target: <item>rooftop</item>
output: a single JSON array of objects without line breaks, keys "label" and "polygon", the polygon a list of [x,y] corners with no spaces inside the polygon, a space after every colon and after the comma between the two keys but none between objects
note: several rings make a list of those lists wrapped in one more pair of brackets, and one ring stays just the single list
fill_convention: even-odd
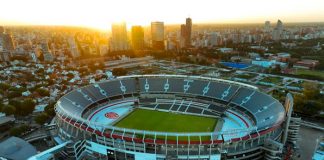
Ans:
[{"label": "rooftop", "polygon": [[0,143],[0,157],[16,160],[25,160],[30,157],[36,154],[37,152],[37,151],[34,146],[33,146],[27,142],[20,138],[16,137],[11,137],[6,140]]}]

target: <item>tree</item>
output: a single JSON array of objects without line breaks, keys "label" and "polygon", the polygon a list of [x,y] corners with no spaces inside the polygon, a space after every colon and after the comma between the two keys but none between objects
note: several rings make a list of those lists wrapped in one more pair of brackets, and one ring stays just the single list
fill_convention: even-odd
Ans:
[{"label": "tree", "polygon": [[0,83],[0,89],[3,90],[8,90],[10,87],[10,85],[6,83]]},{"label": "tree", "polygon": [[21,114],[25,116],[31,114],[34,110],[36,105],[35,101],[33,99],[27,98],[29,99],[25,99],[22,103],[22,106],[23,114]]},{"label": "tree", "polygon": [[122,76],[126,75],[128,71],[124,68],[114,68],[112,71],[113,75],[116,76]]},{"label": "tree", "polygon": [[70,79],[74,78],[74,74],[72,73],[68,73],[67,75],[68,79]]},{"label": "tree", "polygon": [[28,131],[29,127],[30,126],[24,125],[20,125],[22,126],[15,127],[10,129],[9,132],[11,136],[19,136],[25,132]]},{"label": "tree", "polygon": [[5,108],[5,104],[4,104],[0,102],[0,113],[2,110],[4,106]]},{"label": "tree", "polygon": [[319,89],[318,84],[314,83],[309,83],[305,82],[303,85],[304,90],[302,95],[295,95],[294,97],[295,107],[294,107],[296,111],[312,116],[317,116],[320,112],[324,111],[324,96],[321,94],[320,93]]},{"label": "tree", "polygon": [[281,73],[281,69],[280,65],[276,64],[278,65],[275,65],[275,69],[274,67],[273,72],[274,73],[276,74]]},{"label": "tree", "polygon": [[98,69],[102,69],[101,70],[105,69],[105,64],[102,62],[98,62],[97,65]]},{"label": "tree", "polygon": [[143,72],[143,74],[151,74],[155,71],[151,68],[147,68],[149,69],[144,69]]},{"label": "tree", "polygon": [[24,116],[26,116],[30,114],[34,111],[36,104],[34,100],[29,98],[27,99],[26,99],[22,101],[14,100],[10,100],[9,103],[10,105],[14,106],[16,110],[15,115]]},{"label": "tree", "polygon": [[44,108],[46,109],[44,109],[48,116],[54,117],[55,116],[54,103],[51,103]]},{"label": "tree", "polygon": [[7,115],[11,115],[15,114],[16,110],[16,108],[14,106],[10,105],[6,105],[4,106],[3,106],[1,111],[5,113]]},{"label": "tree", "polygon": [[303,93],[306,98],[311,99],[315,99],[320,98],[321,94],[320,93],[319,85],[315,83],[306,82],[304,83],[303,84],[303,89],[304,87]]},{"label": "tree", "polygon": [[41,60],[41,62],[44,61],[44,55],[45,54],[41,53],[38,58],[40,62]]},{"label": "tree", "polygon": [[47,82],[49,86],[55,84],[53,79],[49,79]]},{"label": "tree", "polygon": [[43,88],[37,88],[36,91],[38,94],[44,97],[46,96],[50,96],[50,94],[48,90]]},{"label": "tree", "polygon": [[8,95],[6,96],[10,99],[15,98],[17,97],[20,97],[22,94],[22,92],[18,91],[9,91]]},{"label": "tree", "polygon": [[43,113],[39,114],[39,115],[34,118],[36,119],[34,119],[37,124],[42,125],[48,120],[49,116],[48,117],[47,113]]},{"label": "tree", "polygon": [[26,56],[13,56],[12,58],[11,56],[11,61],[18,60],[22,60],[20,61],[27,62],[28,61],[28,57]]}]

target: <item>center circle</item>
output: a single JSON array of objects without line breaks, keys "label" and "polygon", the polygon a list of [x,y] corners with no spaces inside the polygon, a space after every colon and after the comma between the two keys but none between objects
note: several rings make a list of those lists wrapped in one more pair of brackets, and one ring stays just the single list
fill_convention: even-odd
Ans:
[{"label": "center circle", "polygon": [[120,116],[116,113],[114,112],[109,112],[105,114],[105,117],[111,119],[116,119]]}]

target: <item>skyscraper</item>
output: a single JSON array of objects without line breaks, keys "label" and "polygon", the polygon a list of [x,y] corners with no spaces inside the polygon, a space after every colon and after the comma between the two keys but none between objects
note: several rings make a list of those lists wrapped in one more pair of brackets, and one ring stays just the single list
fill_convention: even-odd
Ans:
[{"label": "skyscraper", "polygon": [[185,24],[181,24],[180,35],[180,47],[183,48],[186,46],[186,41],[185,43],[186,39],[185,41],[186,35],[186,25]]},{"label": "skyscraper", "polygon": [[0,47],[2,44],[2,49],[6,51],[10,51],[12,52],[15,48],[11,34],[7,33],[0,33]]},{"label": "skyscraper", "polygon": [[152,48],[158,50],[164,50],[164,23],[162,22],[151,22],[151,27],[152,43]]},{"label": "skyscraper", "polygon": [[280,40],[281,39],[284,28],[283,24],[281,20],[279,20],[278,19],[277,24],[275,28],[272,33],[272,39],[276,41]]},{"label": "skyscraper", "polygon": [[266,21],[265,24],[264,28],[264,32],[268,32],[266,33],[270,32],[271,28],[271,24],[270,21]]},{"label": "skyscraper", "polygon": [[110,47],[111,51],[119,51],[128,50],[129,48],[127,37],[126,23],[122,22],[124,23],[118,23],[112,24],[112,35]]},{"label": "skyscraper", "polygon": [[144,48],[144,31],[142,27],[140,26],[133,26],[131,30],[132,45],[135,51],[136,50],[143,50]]},{"label": "skyscraper", "polygon": [[186,32],[185,43],[186,47],[190,47],[191,45],[191,34],[192,26],[192,22],[191,18],[186,18]]},{"label": "skyscraper", "polygon": [[272,32],[272,38],[275,42],[276,41],[280,40],[281,36],[279,29],[276,27]]},{"label": "skyscraper", "polygon": [[284,28],[283,24],[281,20],[278,20],[277,23],[276,28],[279,30],[280,34],[283,32]]},{"label": "skyscraper", "polygon": [[208,42],[210,43],[207,43],[211,46],[216,46],[218,41],[217,40],[218,36],[217,32],[213,32],[209,34],[209,38]]},{"label": "skyscraper", "polygon": [[191,36],[192,26],[192,22],[191,18],[186,18],[186,24],[182,24],[181,27],[181,32],[180,36],[181,34],[180,42],[181,42],[180,44],[182,48],[185,47],[190,47],[191,45]]},{"label": "skyscraper", "polygon": [[70,46],[70,48],[71,54],[73,58],[78,57],[80,56],[80,52],[76,42],[75,37],[71,36],[70,38],[69,36],[68,42]]}]

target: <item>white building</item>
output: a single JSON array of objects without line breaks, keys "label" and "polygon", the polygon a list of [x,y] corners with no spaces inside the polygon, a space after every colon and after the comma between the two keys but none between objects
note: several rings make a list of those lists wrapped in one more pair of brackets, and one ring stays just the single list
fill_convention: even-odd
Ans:
[{"label": "white building", "polygon": [[116,23],[112,24],[112,34],[110,48],[111,51],[119,51],[128,50],[129,48],[129,46],[127,36],[126,23],[124,22],[122,23]]},{"label": "white building", "polygon": [[78,48],[74,37],[70,37],[68,40],[68,42],[70,46],[70,48],[71,54],[73,58],[78,57],[80,56],[80,52]]},{"label": "white building", "polygon": [[267,33],[271,31],[271,25],[270,21],[266,21],[265,24],[264,28],[264,32],[268,32]]},{"label": "white building", "polygon": [[152,43],[152,48],[155,49],[162,49],[163,51],[164,47],[164,23],[162,22],[151,22],[151,27]]}]

